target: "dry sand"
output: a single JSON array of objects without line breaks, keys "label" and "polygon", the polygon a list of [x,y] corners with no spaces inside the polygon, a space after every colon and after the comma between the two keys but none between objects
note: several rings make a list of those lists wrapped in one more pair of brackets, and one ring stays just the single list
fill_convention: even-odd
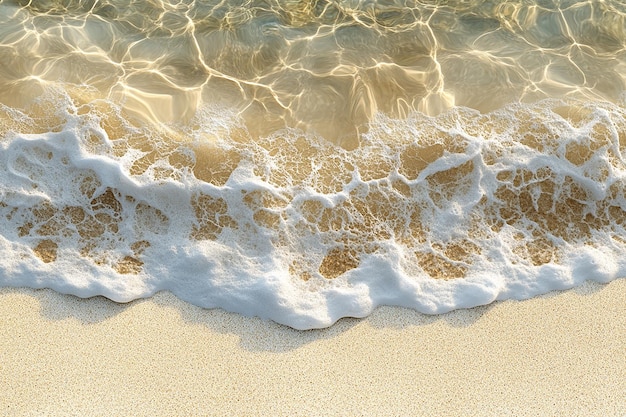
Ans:
[{"label": "dry sand", "polygon": [[588,284],[573,290],[521,302],[509,301],[433,317],[400,308],[380,308],[366,320],[344,319],[329,329],[301,332],[269,322],[216,310],[204,310],[181,302],[167,292],[122,306],[102,298],[84,300],[46,290],[0,289],[0,415],[343,415],[405,415],[507,415],[626,416],[626,279],[618,280],[608,285]]}]

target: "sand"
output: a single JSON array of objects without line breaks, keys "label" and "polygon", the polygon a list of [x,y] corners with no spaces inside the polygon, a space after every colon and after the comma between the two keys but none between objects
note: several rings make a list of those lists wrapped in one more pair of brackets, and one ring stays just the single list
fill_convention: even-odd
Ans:
[{"label": "sand", "polygon": [[626,279],[603,285],[589,283],[580,288],[524,301],[508,301],[438,316],[428,316],[404,309],[383,307],[366,319],[344,319],[329,329],[301,332],[274,323],[216,310],[205,310],[186,304],[167,293],[121,306],[103,298],[81,299],[45,290],[0,288],[0,415],[339,415],[346,416],[369,415],[509,415],[626,416]]}]

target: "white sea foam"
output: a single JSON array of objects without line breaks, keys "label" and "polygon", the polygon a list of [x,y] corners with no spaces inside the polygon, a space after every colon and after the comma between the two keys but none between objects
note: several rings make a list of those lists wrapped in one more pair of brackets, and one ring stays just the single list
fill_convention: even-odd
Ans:
[{"label": "white sea foam", "polygon": [[626,132],[626,110],[616,104],[545,101],[529,105],[516,104],[486,115],[460,107],[434,118],[415,113],[402,120],[377,115],[358,148],[347,150],[295,129],[283,129],[265,137],[252,138],[234,113],[206,107],[189,124],[161,129],[134,126],[114,103],[102,99],[79,104],[69,94],[56,92],[41,99],[39,105],[48,111],[36,116],[1,107],[0,178],[0,286],[46,287],[84,297],[102,295],[122,303],[166,289],[193,304],[263,317],[300,329],[324,327],[345,316],[364,317],[380,304],[399,305],[434,314],[508,298],[523,299],[557,289],[571,288],[588,279],[604,283],[626,275],[626,215],[624,151]]}]

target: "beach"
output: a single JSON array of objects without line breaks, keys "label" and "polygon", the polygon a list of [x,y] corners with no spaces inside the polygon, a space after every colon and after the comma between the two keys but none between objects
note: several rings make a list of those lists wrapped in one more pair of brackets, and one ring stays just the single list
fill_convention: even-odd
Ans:
[{"label": "beach", "polygon": [[405,309],[383,306],[366,319],[343,319],[328,329],[299,331],[272,322],[212,309],[203,309],[184,303],[168,293],[120,305],[101,297],[82,299],[46,290],[1,288],[0,294],[0,415],[25,415],[385,415],[511,415],[626,416],[626,280],[618,279],[606,285],[587,283],[578,288],[523,301],[509,301],[432,316]]},{"label": "beach", "polygon": [[411,416],[626,416],[626,1],[492,0],[161,0],[0,0],[0,416],[46,415]]}]

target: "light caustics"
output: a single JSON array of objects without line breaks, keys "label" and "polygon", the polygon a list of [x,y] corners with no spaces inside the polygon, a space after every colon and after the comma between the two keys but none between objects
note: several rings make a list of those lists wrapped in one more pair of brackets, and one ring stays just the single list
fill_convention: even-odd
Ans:
[{"label": "light caustics", "polygon": [[379,304],[403,305],[432,313],[487,303],[499,298],[525,298],[557,288],[568,288],[586,279],[608,281],[626,273],[624,152],[626,145],[625,79],[626,7],[619,2],[491,1],[303,1],[196,2],[4,1],[0,1],[0,211],[0,245],[7,256],[0,267],[0,284],[48,287],[82,296],[103,295],[122,302],[166,289],[193,303],[267,317],[298,328],[327,326],[342,316],[364,316]]}]

